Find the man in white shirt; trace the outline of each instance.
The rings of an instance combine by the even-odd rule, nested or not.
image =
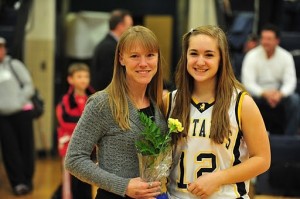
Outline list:
[[[278,106],[283,106],[285,119],[282,123],[285,123],[284,134],[292,135],[297,133],[300,107],[300,100],[299,96],[295,91],[297,84],[297,80],[294,61],[292,55],[287,51],[279,46],[280,38],[280,32],[277,27],[271,25],[267,25],[262,28],[260,41],[260,45],[248,52],[243,61],[241,78],[243,83],[248,91],[254,98],[259,108],[268,107],[270,111],[275,110]],[[264,119],[267,120],[264,116],[263,112],[262,112]],[[266,124],[267,128],[268,124]]]

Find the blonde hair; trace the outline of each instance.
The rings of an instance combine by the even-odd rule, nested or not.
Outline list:
[[[227,38],[223,30],[216,26],[209,25],[205,25],[192,30],[184,35],[182,41],[182,53],[175,74],[175,82],[178,90],[176,96],[174,109],[171,117],[179,119],[185,128],[183,134],[179,134],[179,137],[174,137],[175,142],[183,137],[187,136],[190,122],[190,103],[191,97],[194,87],[194,78],[188,73],[186,65],[187,63],[187,51],[189,47],[191,37],[201,34],[206,35],[216,40],[221,57],[217,74],[217,82],[215,90],[216,95],[215,98],[215,103],[213,108],[211,120],[210,137],[214,142],[219,144],[223,143],[225,138],[228,138],[231,133],[230,128],[230,122],[228,113],[233,93],[238,89],[245,90],[241,83],[236,79],[230,61]]]
[[[149,52],[157,52],[158,54],[157,72],[156,73],[147,87],[146,95],[151,101],[157,104],[161,111],[163,110],[162,94],[163,90],[163,80],[162,71],[161,54],[158,40],[154,33],[149,29],[145,27],[141,26],[133,26],[123,33],[117,45],[115,54],[114,63],[114,69],[112,81],[106,89],[109,94],[109,100],[110,106],[114,119],[118,122],[120,127],[124,130],[130,129],[129,122],[129,111],[127,97],[128,92],[128,88],[126,84],[126,71],[124,66],[122,66],[119,60],[121,54],[128,51],[138,45],[145,49]]]

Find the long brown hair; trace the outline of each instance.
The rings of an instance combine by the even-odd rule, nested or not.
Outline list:
[[[230,60],[227,39],[225,33],[219,27],[210,25],[205,25],[192,30],[184,35],[182,41],[182,53],[175,74],[175,80],[177,91],[175,98],[175,105],[171,117],[179,119],[185,128],[183,134],[178,134],[179,137],[175,137],[175,141],[186,136],[189,130],[190,118],[190,107],[191,97],[194,87],[194,80],[187,70],[187,53],[189,46],[191,37],[201,34],[206,35],[216,40],[221,57],[217,74],[217,81],[215,91],[216,94],[215,99],[215,103],[213,108],[211,120],[210,137],[214,142],[219,144],[223,143],[224,139],[229,137],[230,133],[230,124],[228,112],[230,105],[233,93],[238,91],[236,89],[245,90],[241,83],[236,79],[234,74]]]
[[[117,45],[115,54],[114,63],[114,69],[112,81],[106,90],[109,94],[109,100],[110,106],[113,116],[115,120],[124,131],[130,129],[129,122],[128,95],[128,88],[126,84],[126,71],[124,66],[122,66],[119,60],[120,54],[128,51],[134,47],[138,45],[150,52],[158,52],[158,56],[157,71],[156,73],[148,85],[147,88],[146,94],[151,101],[157,104],[161,111],[163,110],[162,94],[163,90],[163,78],[162,71],[161,54],[158,40],[154,33],[149,29],[145,27],[141,26],[133,26],[123,33]]]

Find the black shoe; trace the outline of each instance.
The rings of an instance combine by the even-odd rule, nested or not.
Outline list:
[[[23,195],[28,194],[31,190],[27,185],[23,184],[20,184],[16,185],[14,188],[13,186],[13,190],[14,194],[20,196],[18,195]]]

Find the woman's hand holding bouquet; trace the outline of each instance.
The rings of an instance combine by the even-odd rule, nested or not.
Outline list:
[[[177,119],[169,118],[168,121],[168,132],[164,133],[160,129],[152,119],[143,113],[141,111],[140,118],[142,123],[145,127],[141,134],[142,134],[141,139],[136,142],[136,147],[138,151],[139,165],[140,173],[140,177],[147,182],[160,181],[164,180],[169,175],[169,171],[172,163],[172,158],[171,133],[179,133],[183,131],[182,125]],[[164,186],[162,192],[166,192],[166,188]],[[165,195],[157,198],[166,198]]]

